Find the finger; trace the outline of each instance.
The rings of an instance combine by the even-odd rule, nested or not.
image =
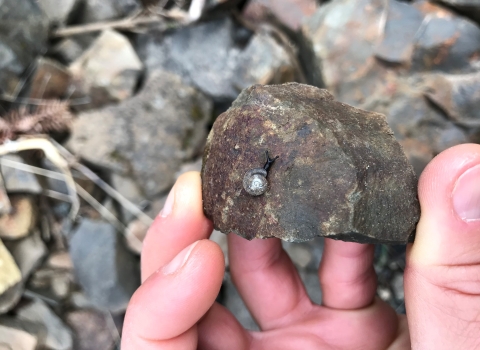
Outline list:
[[[307,294],[295,267],[288,256],[282,248],[280,240],[276,239],[269,239],[248,241],[234,234],[228,234],[230,269],[233,281],[248,308],[262,330],[266,330],[282,326],[289,322],[293,322],[303,315],[308,310],[312,308],[312,304]]]
[[[419,181],[419,198],[422,212],[414,244],[407,250],[407,267],[405,273],[405,298],[413,348],[436,349],[454,349],[459,348],[472,349],[480,346],[480,157],[480,145],[467,144],[454,147],[438,155],[425,169]]]
[[[157,217],[148,232],[143,243],[142,257],[141,259],[142,281],[146,280],[151,274],[171,260],[183,249],[197,240],[208,238],[212,231],[212,224],[203,214],[200,173],[196,172],[189,172],[181,175],[171,190],[163,210]]]
[[[233,350],[245,350],[250,348],[251,337],[249,334],[229,311],[224,307],[217,303],[215,303],[198,325],[198,350],[222,350],[226,349]]]
[[[151,275],[134,294],[129,304],[125,318],[122,345],[122,349],[128,350],[141,349],[145,350],[184,349],[196,349],[197,343],[197,332],[194,326],[213,304],[221,287],[224,271],[224,259],[222,251],[216,243],[206,240],[201,240],[194,243],[183,250],[169,263]]]
[[[319,270],[319,276],[322,293],[322,305],[332,308],[339,309],[357,309],[365,307],[369,305],[373,302],[376,291],[376,275],[373,266],[374,245],[370,245],[338,241],[330,239],[325,239],[325,244],[322,259]]]

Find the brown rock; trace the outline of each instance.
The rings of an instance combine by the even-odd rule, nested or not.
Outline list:
[[[411,238],[419,217],[419,206],[416,194],[417,181],[413,170],[382,115],[357,109],[335,101],[328,91],[305,85],[293,84],[262,86],[256,85],[243,91],[229,110],[217,119],[208,138],[202,171],[204,209],[206,216],[213,220],[215,228],[225,233],[233,232],[248,239],[274,237],[289,241],[305,241],[319,235],[348,241],[367,242],[404,243]],[[255,197],[247,194],[242,185],[244,175],[249,169],[263,167],[266,149],[273,156],[279,156],[268,172],[269,187],[265,194]]]
[[[21,195],[12,195],[10,198],[13,209],[10,214],[6,214],[0,217],[0,237],[4,239],[18,239],[27,236],[30,231],[33,227],[35,223],[37,214],[35,204],[33,199],[31,196]]]

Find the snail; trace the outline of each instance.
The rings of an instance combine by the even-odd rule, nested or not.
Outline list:
[[[267,189],[268,183],[266,178],[269,169],[273,163],[279,156],[274,158],[270,158],[267,149],[266,154],[266,158],[267,160],[263,168],[256,168],[248,170],[245,174],[243,180],[243,187],[247,193],[253,196],[259,196],[265,193]]]

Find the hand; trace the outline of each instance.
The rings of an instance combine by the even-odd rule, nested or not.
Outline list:
[[[163,210],[152,226],[145,240],[142,255],[142,285],[133,296],[126,314],[121,350],[207,349],[230,350],[263,349],[473,349],[480,347],[480,145],[460,145],[444,152],[432,161],[422,174],[419,184],[419,195],[422,211],[415,242],[408,247],[405,275],[405,299],[408,318],[397,314],[385,303],[375,297],[376,278],[372,263],[374,246],[326,240],[319,275],[322,292],[322,305],[312,304],[294,266],[277,239],[247,241],[235,235],[228,235],[230,267],[233,280],[247,306],[260,327],[262,332],[246,331],[227,309],[215,302],[224,275],[224,257],[219,247],[208,239],[213,225],[203,216],[199,173],[189,173],[180,177],[171,192]]]

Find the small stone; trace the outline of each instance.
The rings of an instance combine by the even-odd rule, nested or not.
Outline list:
[[[212,220],[215,228],[225,233],[233,232],[247,239],[275,237],[294,242],[306,241],[318,236],[364,243],[380,242],[401,244],[411,240],[420,212],[417,196],[417,180],[413,170],[383,115],[365,111],[338,102],[325,90],[302,84],[291,83],[282,85],[263,86],[257,85],[243,91],[228,111],[218,117],[207,140],[202,171],[202,195],[205,215]],[[264,165],[266,150],[279,157],[268,171],[268,191],[260,196],[251,196],[242,188],[245,171]]]
[[[465,127],[480,128],[480,72],[475,73],[454,75],[440,73],[430,75],[425,77],[425,94],[429,100],[441,109],[450,117],[452,121]]]
[[[211,240],[218,244],[222,250],[225,260],[225,267],[229,267],[228,248],[227,236],[219,231],[215,230],[213,230],[212,235],[211,233],[210,240]]]
[[[118,105],[105,108],[97,111],[80,114],[73,124],[73,132],[68,146],[79,156],[93,163],[117,173],[137,184],[141,194],[150,199],[171,187],[175,180],[175,175],[182,163],[202,151],[207,132],[207,124],[211,121],[212,103],[207,97],[193,88],[182,83],[180,78],[173,74],[161,71],[153,71],[149,76],[142,91],[134,97]]]
[[[46,255],[48,251],[46,245],[41,239],[39,230],[35,230],[33,233],[22,239],[11,241],[5,241],[5,244],[13,256],[19,267],[24,281],[26,281],[35,268],[39,266]]]
[[[60,0],[62,1],[54,0],[37,0],[37,2],[40,7],[52,23],[56,24],[58,26],[64,26],[69,20],[72,14],[77,8],[80,4],[82,0]]]
[[[308,248],[308,245],[304,243],[298,244],[289,243],[284,241],[283,247],[290,257],[293,263],[298,267],[302,269],[306,268],[310,264],[312,260],[312,254]]]
[[[59,251],[61,252],[56,252],[51,254],[48,259],[47,262],[47,266],[55,269],[68,270],[72,270],[73,268],[73,263],[69,253],[65,251]]]
[[[0,295],[4,293],[8,289],[12,287],[21,281],[22,277],[21,272],[14,259],[1,240],[0,241]]]
[[[129,249],[133,252],[140,255],[142,250],[143,245],[143,241],[147,233],[149,226],[144,223],[139,219],[135,219],[129,223],[125,232],[126,242]]]
[[[44,326],[47,332],[45,342],[46,348],[52,350],[71,350],[73,345],[72,336],[71,331],[64,324],[60,318],[43,302],[37,299],[26,305],[21,306],[17,310],[17,315],[20,320],[24,320],[40,324]]]
[[[93,303],[99,308],[106,309],[114,313],[124,312],[130,299],[140,282],[140,276],[138,262],[134,255],[127,250],[122,244],[123,240],[112,225],[104,222],[83,219],[70,240],[70,254],[72,259],[77,280]]]
[[[62,63],[66,64],[70,64],[76,60],[77,58],[81,56],[84,51],[84,48],[82,44],[73,38],[68,38],[60,40],[56,45],[52,46],[52,52]]]
[[[35,99],[64,99],[70,97],[70,93],[73,87],[72,82],[72,76],[65,66],[51,59],[40,57],[36,63],[36,69],[30,85],[30,98]]]
[[[105,30],[95,41],[89,49],[85,52],[74,62],[70,65],[70,70],[75,78],[82,81],[85,89],[91,99],[91,106],[98,107],[112,102],[116,102],[124,100],[132,96],[139,77],[143,70],[143,66],[127,38],[121,34],[112,30]]]
[[[397,273],[393,278],[391,283],[394,294],[396,299],[399,300],[404,300],[404,282],[403,273]]]
[[[109,350],[113,349],[116,343],[116,339],[112,336],[116,333],[116,329],[111,329],[111,322],[107,319],[112,316],[94,310],[79,310],[71,312],[66,315],[66,321],[75,333],[74,348],[78,350],[91,350],[96,349]]]
[[[7,192],[2,174],[0,174],[0,216],[6,214],[10,213],[12,209],[9,197],[8,198]]]
[[[125,17],[137,10],[140,9],[140,3],[136,0],[85,0],[81,13],[79,14],[81,23],[101,22],[102,21]]]
[[[36,205],[33,198],[27,195],[11,195],[10,198],[13,210],[10,214],[5,214],[0,217],[0,238],[5,239],[18,239],[27,236],[36,223],[37,211]]]
[[[0,345],[0,349],[10,350],[36,350],[38,341],[34,336],[27,332],[22,330],[4,326],[0,324],[0,337],[1,341]]]
[[[292,31],[297,31],[299,28],[303,20],[314,13],[318,6],[317,1],[313,0],[289,0],[285,1],[265,0],[253,0],[248,2],[243,12],[243,14],[247,19],[256,23],[260,23],[268,20],[270,16],[274,16],[278,22]]]
[[[37,177],[33,173],[18,169],[18,168],[5,164],[2,164],[0,169],[4,179],[6,189],[8,193],[23,193],[38,194],[42,193],[42,188],[38,181]],[[11,154],[1,157],[2,160],[10,161],[18,163],[21,165],[25,164],[24,160],[18,155]]]

